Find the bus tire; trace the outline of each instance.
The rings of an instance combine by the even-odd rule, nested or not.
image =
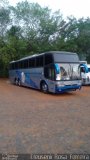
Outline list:
[[[18,86],[21,86],[21,82],[19,78],[18,81]]]
[[[16,77],[15,80],[15,85],[18,85],[18,81]]]
[[[45,93],[48,93],[48,84],[47,86],[46,82],[42,82],[41,85],[41,91]]]

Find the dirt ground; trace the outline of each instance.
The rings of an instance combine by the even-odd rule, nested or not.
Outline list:
[[[38,153],[54,153],[52,154],[61,153],[59,154],[68,153],[90,153],[90,86],[82,87],[82,89],[75,92],[64,94],[55,95],[51,94],[44,94],[39,91],[27,88],[22,87],[18,87],[11,84],[8,79],[0,79],[0,153]]]

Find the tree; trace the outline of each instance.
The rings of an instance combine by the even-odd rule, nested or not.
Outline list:
[[[90,61],[90,18],[84,19],[82,18],[81,20],[80,18],[77,24],[78,32],[78,36],[76,40],[77,46],[78,46],[78,50],[81,54],[81,58],[85,58],[89,63]]]
[[[26,1],[20,3],[18,3],[16,7],[17,8],[12,8],[12,10],[14,14],[15,19],[14,20],[16,19],[17,25],[20,25],[23,31],[23,37],[26,39],[27,43],[27,49],[29,49],[29,53],[32,52],[40,52],[44,51],[49,50],[52,48],[52,41],[56,39],[57,36],[59,36],[60,31],[65,23],[62,17],[62,16],[59,11],[55,13],[52,14],[50,9],[48,7],[42,8],[39,4],[35,3],[30,3]]]
[[[10,12],[8,8],[0,7],[0,36],[3,37],[7,30],[7,28],[10,23],[10,17],[9,16]]]

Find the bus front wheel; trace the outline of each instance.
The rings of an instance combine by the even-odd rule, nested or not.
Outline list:
[[[42,92],[47,93],[48,91],[48,85],[44,82],[41,83],[41,88]]]

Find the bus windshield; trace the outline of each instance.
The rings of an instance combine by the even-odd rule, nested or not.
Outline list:
[[[61,63],[60,65],[59,63],[60,71],[60,80],[79,80],[80,78],[80,69],[79,64],[71,63]]]

